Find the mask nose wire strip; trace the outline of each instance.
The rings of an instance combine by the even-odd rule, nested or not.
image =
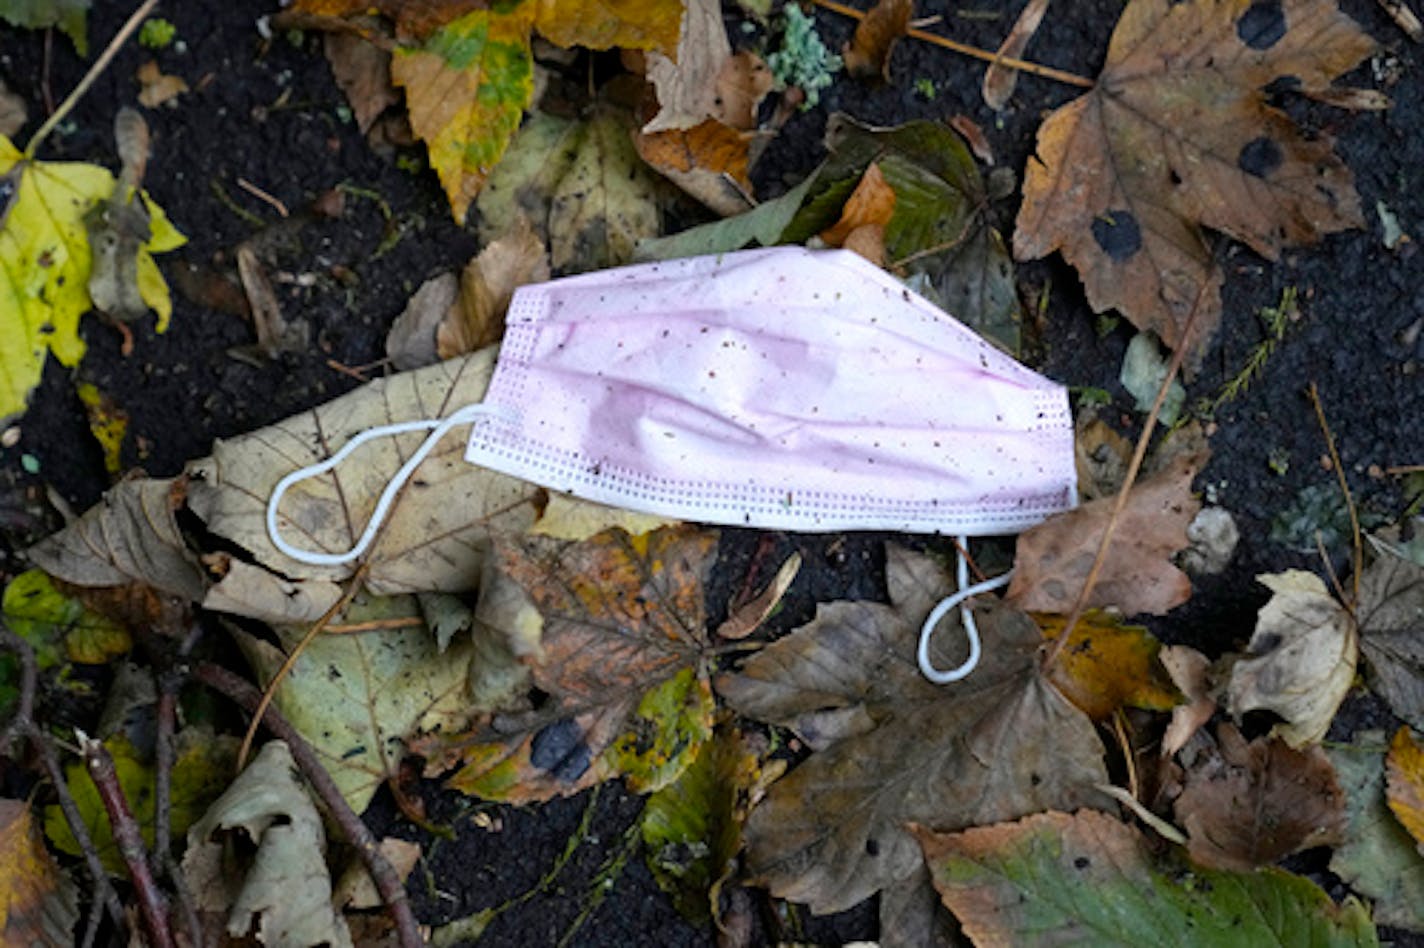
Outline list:
[[[472,402],[443,419],[427,419],[383,425],[364,430],[349,440],[330,458],[292,472],[282,478],[273,490],[266,508],[266,526],[269,538],[278,550],[294,560],[314,565],[339,565],[355,560],[367,550],[394,502],[396,495],[440,441],[454,428],[484,416],[495,415],[506,417],[511,413],[504,409]],[[364,530],[353,546],[345,552],[331,553],[310,550],[294,546],[281,537],[279,523],[279,508],[284,493],[295,484],[332,470],[361,445],[372,439],[428,429],[431,433],[397,471],[383,490]]]
[[[946,684],[961,680],[966,677],[976,668],[981,656],[981,643],[979,633],[970,608],[965,604],[971,597],[1008,585],[1012,571],[973,585],[968,585],[968,563],[961,551],[957,556],[956,578],[959,590],[940,601],[926,619],[920,633],[917,650],[917,660],[919,668],[924,677],[935,684]],[[929,649],[934,630],[940,621],[955,607],[960,607],[963,629],[969,645],[969,653],[963,663],[953,669],[941,670],[936,668],[930,658]],[[961,550],[968,544],[968,537],[960,536],[959,541]]]

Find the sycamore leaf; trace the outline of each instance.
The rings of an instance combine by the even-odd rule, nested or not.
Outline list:
[[[1381,731],[1364,731],[1354,734],[1354,744],[1326,749],[1346,793],[1349,824],[1342,843],[1334,848],[1328,867],[1355,890],[1372,901],[1375,922],[1424,933],[1424,866],[1415,839],[1400,825],[1387,804],[1385,792],[1385,762],[1386,738]]]
[[[1249,646],[1250,657],[1237,661],[1231,672],[1227,698],[1228,710],[1238,718],[1249,710],[1271,710],[1285,720],[1274,729],[1292,748],[1321,740],[1354,678],[1358,652],[1358,635],[1353,617],[1329,593],[1323,581],[1313,573],[1291,569],[1283,573],[1258,576],[1258,580],[1272,590],[1273,596],[1260,611]]]
[[[843,51],[843,61],[846,68],[852,75],[860,78],[873,77],[888,82],[890,78],[890,58],[896,43],[907,33],[913,8],[913,0],[879,0],[857,24],[851,41]]]
[[[1372,684],[1394,713],[1417,729],[1424,729],[1424,566],[1382,549],[1379,558],[1363,573],[1357,610],[1360,626],[1360,648],[1369,666]]]
[[[1306,879],[1269,868],[1245,874],[1155,864],[1141,832],[1103,813],[1087,810],[1072,814],[1050,811],[1014,823],[980,827],[953,834],[936,834],[921,828],[917,833],[941,896],[975,944],[1089,944],[1097,946],[1186,945],[1248,946],[1269,945],[1377,945],[1378,940],[1366,909],[1353,896],[1337,906],[1324,891]]]
[[[79,318],[91,307],[88,285],[93,259],[85,218],[116,191],[114,175],[100,166],[77,163],[52,163],[26,159],[7,138],[0,136],[0,422],[23,411],[29,394],[39,380],[47,351],[67,367],[76,365],[86,348],[78,333]],[[159,313],[158,330],[165,329],[172,301],[151,254],[181,246],[184,240],[154,203],[139,191],[149,222],[149,237],[136,248],[137,288],[143,302]]]
[[[842,910],[914,874],[920,862],[919,850],[904,824],[911,822],[948,829],[1013,818],[1054,806],[1075,807],[1103,801],[1093,785],[1105,782],[1102,745],[1089,719],[1065,700],[1038,672],[1037,655],[1043,636],[1028,616],[995,603],[974,610],[985,646],[982,662],[969,678],[949,688],[932,685],[919,672],[915,655],[920,627],[932,607],[954,588],[936,562],[893,546],[887,552],[887,580],[891,603],[841,602],[819,607],[814,621],[756,654],[736,673],[719,677],[716,688],[739,713],[791,728],[819,750],[774,785],[747,824],[748,870],[777,896],[807,903],[818,913]],[[930,652],[939,667],[957,665],[953,630],[940,629]]]
[[[53,655],[57,660],[60,647],[70,661],[86,664],[101,664],[127,652],[132,644],[128,630],[112,620],[89,609],[82,602],[58,590],[43,570],[31,569],[20,574],[6,586],[0,611],[5,625],[28,642],[40,653]]]
[[[1087,605],[1100,608],[1114,607],[1125,615],[1163,614],[1188,599],[1191,591],[1190,579],[1173,564],[1171,555],[1188,546],[1186,531],[1201,505],[1191,494],[1191,483],[1206,457],[1199,454],[1178,458],[1156,474],[1135,484],[1120,516],[1104,564]],[[1006,598],[1020,609],[1065,614],[1073,609],[1095,557],[1116,500],[1106,496],[1048,520],[1020,535],[1017,542],[1015,571]]]
[[[1397,731],[1392,741],[1386,761],[1386,786],[1388,805],[1402,826],[1406,828],[1424,853],[1424,750],[1406,725]]]
[[[1302,92],[1320,91],[1371,53],[1374,43],[1329,0],[1132,0],[1123,12],[1110,42],[1106,64],[1093,89],[1052,114],[1038,130],[1036,157],[1028,162],[1014,241],[1015,257],[1032,260],[1058,250],[1080,273],[1090,305],[1098,312],[1116,308],[1140,329],[1154,331],[1169,347],[1188,349],[1188,366],[1198,362],[1221,317],[1221,281],[1203,227],[1223,232],[1273,261],[1285,247],[1317,241],[1322,235],[1364,224],[1352,177],[1324,135],[1306,137],[1285,113],[1268,105],[1266,85],[1287,77]],[[1188,315],[1200,305],[1192,338],[1183,339]]]
[[[227,934],[238,939],[255,933],[260,944],[300,947],[321,945],[349,948],[353,943],[347,926],[332,904],[332,882],[324,860],[325,840],[321,817],[300,779],[288,746],[277,740],[264,745],[255,758],[190,829],[182,868],[201,910],[227,912]],[[227,857],[238,852],[244,863],[234,867]]]
[[[1172,709],[1181,698],[1158,658],[1161,643],[1143,627],[1128,625],[1108,613],[1090,609],[1076,624],[1070,638],[1050,672],[1050,681],[1075,705],[1095,720],[1104,720],[1123,706],[1162,711]],[[1061,634],[1064,617],[1042,614],[1033,617],[1047,640],[1052,642]]]
[[[1204,742],[1185,769],[1183,790],[1174,803],[1176,819],[1189,833],[1188,852],[1196,863],[1207,868],[1246,871],[1275,862],[1292,852],[1340,841],[1346,823],[1345,798],[1329,760],[1317,746],[1297,751],[1275,738],[1258,738],[1248,743],[1229,722],[1218,727],[1216,744]]]
[[[0,943],[38,948],[64,948],[73,944],[78,913],[75,886],[59,867],[45,846],[28,804],[22,800],[0,799]]]
[[[320,635],[303,650],[276,693],[276,706],[311,744],[343,796],[356,812],[363,812],[380,785],[397,774],[407,738],[417,732],[464,725],[467,716],[466,677],[473,650],[465,639],[440,652],[433,636],[419,619],[419,607],[413,596],[378,598],[358,596],[339,620],[346,626],[408,618],[414,626]],[[264,685],[285,660],[284,652],[255,637],[242,636],[239,640]],[[285,650],[289,650],[305,635],[306,627],[277,627],[276,631]]]
[[[417,745],[436,771],[460,767],[448,782],[457,789],[491,799],[520,803],[569,794],[622,773],[633,790],[656,790],[681,774],[711,733],[713,704],[703,665],[708,645],[703,586],[715,550],[716,534],[680,526],[637,536],[611,530],[581,543],[510,537],[496,542],[499,573],[522,588],[543,619],[539,641],[509,646],[530,655],[530,684],[539,696],[482,718],[467,734],[439,737]],[[524,613],[516,604],[509,615]]]

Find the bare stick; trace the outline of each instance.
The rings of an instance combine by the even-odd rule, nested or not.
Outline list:
[[[288,744],[293,757],[307,780],[351,845],[357,849],[395,923],[400,945],[404,948],[420,948],[423,942],[408,901],[404,886],[396,872],[380,851],[371,831],[350,807],[306,740],[275,708],[264,707],[260,721],[271,733]],[[251,712],[263,707],[261,693],[247,681],[220,666],[204,662],[194,668],[194,677]]]
[[[1309,386],[1308,392],[1320,427],[1326,440],[1327,446],[1346,504],[1352,527],[1353,553],[1353,577],[1352,596],[1347,604],[1352,611],[1359,599],[1363,555],[1361,533],[1357,512],[1334,439],[1325,417],[1316,384],[1313,380]]]
[[[907,36],[983,61],[1082,88],[1092,88],[1095,84],[1093,80],[1076,74],[1013,57],[1001,56],[994,52],[911,27],[906,30]],[[816,5],[835,13],[858,20],[864,19],[865,14],[861,11],[832,0],[812,0]]]
[[[48,135],[69,113],[107,67],[123,44],[156,5],[159,0],[147,0],[134,12],[89,69],[76,87],[42,125],[27,145],[24,154],[26,160],[33,158],[39,146]]]

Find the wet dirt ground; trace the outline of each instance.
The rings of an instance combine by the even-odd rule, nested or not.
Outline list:
[[[14,446],[0,452],[0,582],[25,566],[20,550],[59,523],[44,487],[78,511],[96,502],[110,481],[74,390],[74,380],[92,382],[128,413],[124,463],[156,476],[173,475],[214,443],[319,404],[360,384],[349,370],[382,360],[386,331],[414,289],[435,273],[460,267],[478,247],[472,232],[455,226],[433,174],[402,170],[392,156],[376,154],[349,120],[315,35],[261,37],[257,20],[275,10],[263,2],[197,3],[161,7],[184,45],[154,54],[130,43],[40,155],[115,166],[111,128],[118,107],[136,104],[136,68],[150,57],[193,88],[172,107],[144,111],[155,140],[146,185],[190,242],[160,261],[176,293],[172,328],[159,337],[148,322],[135,327],[135,352],[123,357],[117,331],[90,316],[83,325],[90,352],[76,371],[50,363]],[[1332,135],[1356,178],[1368,225],[1270,262],[1225,241],[1216,248],[1227,275],[1223,329],[1188,388],[1188,401],[1215,398],[1264,335],[1256,313],[1295,287],[1301,313],[1245,394],[1216,411],[1210,441],[1214,456],[1196,486],[1235,516],[1243,540],[1227,572],[1198,582],[1192,602],[1150,626],[1160,637],[1216,654],[1245,642],[1265,593],[1253,576],[1290,567],[1319,569],[1319,557],[1272,538],[1272,525],[1308,490],[1333,492],[1335,475],[1321,464],[1326,448],[1305,390],[1315,382],[1362,514],[1390,523],[1402,510],[1400,482],[1387,468],[1424,463],[1424,294],[1418,291],[1424,267],[1415,241],[1387,250],[1379,206],[1395,214],[1404,232],[1424,234],[1424,93],[1419,82],[1420,52],[1373,2],[1350,0],[1343,7],[1381,44],[1380,52],[1343,82],[1387,90],[1396,104],[1387,113],[1345,112],[1286,97],[1280,103],[1312,131]],[[409,885],[422,922],[437,924],[513,898],[537,886],[591,806],[582,840],[555,879],[492,923],[484,944],[693,945],[713,943],[713,931],[683,923],[636,855],[613,871],[642,803],[616,787],[535,808],[481,807],[431,786],[431,814],[456,830],[456,839],[430,844]],[[1000,164],[1021,176],[1041,116],[1074,96],[1074,89],[1025,76],[1008,111],[996,116],[979,100],[980,65],[908,40],[895,51],[892,83],[876,89],[841,78],[816,109],[791,119],[754,173],[760,198],[785,191],[818,162],[826,115],[839,109],[873,125],[965,114],[983,128]],[[1112,392],[1107,418],[1130,436],[1141,418],[1116,380],[1129,333],[1124,326],[1108,329],[1087,309],[1076,275],[1056,259],[1019,267],[1022,298],[1049,299],[1042,324],[1029,324],[1038,369],[1071,386]],[[256,364],[231,353],[256,341],[238,295],[219,293],[240,241],[277,226],[289,233],[277,257],[292,281],[277,283],[284,313],[308,323],[310,348]],[[799,548],[807,562],[776,623],[784,630],[808,619],[816,601],[883,596],[881,537],[773,537],[773,554]],[[86,67],[64,38],[0,27],[0,75],[31,107],[25,141],[51,103],[64,97]],[[1052,7],[1028,57],[1087,76],[1098,72],[1120,4],[1093,0]],[[873,905],[830,919],[786,915],[763,902],[755,914],[758,940],[803,939],[831,942],[875,936]],[[995,4],[920,3],[916,16],[943,15],[939,31],[992,49],[1013,19]],[[730,530],[708,596],[714,619],[745,580],[763,536]],[[1394,722],[1370,699],[1353,698],[1336,724],[1337,733]],[[431,840],[401,819],[382,795],[367,816],[378,832]],[[129,11],[98,3],[89,26],[92,47],[101,48]],[[333,219],[307,211],[318,195],[346,187],[344,212]],[[822,10],[816,20],[833,48],[849,36],[850,23]],[[241,178],[280,200],[293,214],[286,221],[238,183]],[[1018,201],[1015,194],[997,206],[1007,233]],[[1338,543],[1330,551],[1339,568],[1350,551]],[[733,32],[751,46],[760,35]]]

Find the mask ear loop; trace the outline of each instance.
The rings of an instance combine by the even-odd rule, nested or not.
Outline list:
[[[982,651],[980,636],[970,608],[966,603],[971,597],[1005,586],[1010,582],[1012,571],[973,585],[968,585],[968,563],[964,553],[968,543],[968,536],[959,536],[958,542],[956,576],[958,591],[940,601],[925,620],[920,633],[917,650],[917,660],[919,668],[924,677],[935,684],[947,684],[964,679],[977,667]],[[969,654],[962,664],[952,669],[942,670],[936,668],[930,658],[929,649],[935,627],[954,607],[959,607],[964,631],[969,645]]]
[[[277,549],[291,559],[314,565],[340,565],[359,558],[372,543],[397,494],[440,441],[454,428],[491,415],[510,418],[508,409],[472,402],[443,419],[429,419],[389,424],[366,429],[350,439],[331,458],[289,473],[277,483],[268,501],[266,512],[266,527],[269,538]],[[292,485],[332,470],[361,445],[372,439],[428,429],[431,433],[393,476],[382,492],[366,526],[353,547],[339,554],[315,551],[291,545],[280,536],[278,513],[283,495]]]

